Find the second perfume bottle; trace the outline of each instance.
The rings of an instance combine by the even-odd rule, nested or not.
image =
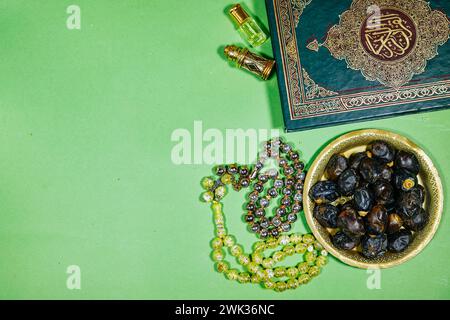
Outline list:
[[[261,28],[257,23],[239,4],[235,4],[230,10],[229,12],[231,16],[237,25],[240,34],[242,38],[248,42],[252,47],[258,47],[262,45],[268,38],[267,36]]]

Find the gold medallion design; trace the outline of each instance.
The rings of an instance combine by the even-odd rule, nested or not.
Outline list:
[[[316,52],[326,45],[335,58],[345,59],[350,67],[361,72],[372,80],[391,79],[393,83],[402,83],[403,76],[426,67],[426,61],[437,55],[437,46],[447,42],[449,35],[449,22],[445,13],[440,11],[432,11],[424,1],[414,0],[403,1],[395,0],[380,1],[375,0],[371,1],[360,0],[354,2],[351,8],[359,12],[358,19],[347,13],[341,14],[341,23],[332,28],[324,44],[313,38],[305,44],[307,49]],[[352,92],[338,91],[338,83],[332,90],[320,86],[321,79],[312,79],[306,71],[300,57],[300,49],[303,44],[298,42],[298,36],[303,30],[300,25],[304,17],[304,9],[318,0],[271,0],[275,16],[275,26],[279,37],[277,42],[282,56],[278,67],[284,69],[284,79],[290,120],[303,120],[333,115],[346,114],[356,111],[381,109],[394,106],[403,107],[419,102],[434,102],[438,104],[444,99],[450,98],[450,80],[447,74],[434,81],[422,81],[385,88],[376,85],[371,88],[357,88]],[[411,51],[392,61],[377,59],[365,51],[360,40],[360,31],[364,22],[374,13],[366,11],[374,3],[385,8],[395,9],[407,15],[415,25],[416,41]],[[378,73],[369,70],[379,71],[386,76],[377,78]],[[417,64],[416,61],[423,61],[423,65]],[[345,33],[343,26],[348,26]],[[409,81],[407,76],[405,83]]]
[[[440,11],[432,10],[427,2],[420,0],[354,0],[350,9],[342,14],[338,25],[333,26],[328,32],[327,39],[323,45],[328,48],[333,57],[346,61],[349,68],[360,71],[367,80],[379,82],[389,87],[398,88],[409,82],[415,74],[424,73],[427,61],[437,56],[437,48],[448,40],[450,33],[449,23],[445,14]]]
[[[361,27],[360,36],[360,40],[366,52],[376,59],[384,61],[396,61],[408,55],[414,48],[416,41],[416,29],[414,23],[410,17],[401,11],[394,9],[382,9],[366,18]]]

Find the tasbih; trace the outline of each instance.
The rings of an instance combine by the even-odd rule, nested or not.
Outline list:
[[[268,158],[275,159],[285,176],[285,178],[279,177],[278,170],[274,169],[270,170],[266,173],[260,173],[257,178],[253,186],[254,191],[249,194],[249,201],[246,206],[248,212],[244,219],[249,223],[251,231],[259,234],[260,238],[265,238],[270,235],[277,238],[281,232],[288,232],[291,228],[291,224],[297,220],[297,213],[301,211],[302,207],[301,203],[302,199],[303,182],[305,175],[303,171],[304,165],[299,159],[298,153],[292,150],[289,144],[284,143],[279,140],[274,140],[277,143],[271,142],[266,143],[264,153],[259,157],[257,169],[260,170]],[[266,208],[270,205],[270,200],[275,198],[279,195],[283,196],[278,207],[275,210],[276,215],[271,218],[266,218]],[[265,190],[264,187],[270,179],[273,181],[272,185]],[[278,148],[281,152],[276,152]],[[294,170],[298,170],[296,175]],[[266,191],[264,196],[263,191]]]
[[[214,173],[222,179],[215,181],[211,177],[204,181],[204,188],[211,187],[216,193],[209,191],[204,194],[204,200],[220,199],[224,191],[223,185],[230,184],[238,191],[249,186],[253,183],[252,187],[253,191],[249,194],[249,200],[246,206],[247,212],[244,219],[249,225],[251,231],[257,233],[262,239],[269,236],[278,237],[281,233],[290,231],[292,225],[297,219],[297,215],[302,209],[302,199],[303,183],[305,178],[304,163],[299,160],[299,154],[288,144],[277,138],[264,143],[264,151],[258,155],[258,160],[254,167],[232,165],[226,166],[218,166]],[[279,205],[275,210],[275,216],[266,219],[266,211],[272,199],[276,199],[280,195],[282,195]],[[282,176],[274,166],[262,173],[264,166],[270,159],[278,165],[281,170]]]
[[[297,233],[280,235],[280,232],[289,231],[291,223],[298,219],[296,215],[301,209],[301,196],[294,196],[302,193],[304,176],[304,165],[298,160],[300,155],[278,137],[265,143],[265,149],[254,166],[240,166],[235,164],[215,167],[215,177],[204,177],[201,183],[205,191],[202,195],[202,199],[206,202],[211,203],[216,236],[211,243],[213,249],[211,255],[217,271],[225,274],[226,278],[243,283],[252,283],[261,284],[266,288],[280,292],[289,289],[294,289],[301,285],[308,283],[311,279],[319,274],[321,269],[327,262],[327,253],[312,234],[301,234]],[[246,220],[249,224],[252,231],[258,233],[263,240],[255,242],[251,255],[245,253],[242,246],[236,242],[235,237],[228,234],[226,227],[222,201],[228,190],[228,185],[237,191],[251,186],[254,190],[249,196],[249,201],[246,207],[248,211]],[[283,195],[280,206],[276,207],[274,218],[265,218],[264,210],[268,207],[267,201],[276,198],[279,194]],[[302,261],[295,266],[285,267],[275,265],[286,258],[297,254],[303,256]],[[279,175],[278,171],[273,168],[263,172],[264,164],[269,158],[275,159],[284,172],[284,177]],[[235,258],[242,271],[232,267],[226,259],[226,249]],[[264,196],[260,196],[264,190],[264,184],[270,180],[272,181]],[[272,251],[271,255],[263,253],[268,250]],[[280,156],[279,150],[287,156]],[[256,214],[262,210],[264,214]],[[254,220],[259,217],[259,222]],[[291,159],[292,165],[288,164]]]

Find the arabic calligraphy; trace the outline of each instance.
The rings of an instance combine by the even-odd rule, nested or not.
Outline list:
[[[377,12],[368,16],[361,26],[361,41],[366,52],[376,59],[384,61],[393,61],[398,60],[408,55],[414,48],[416,40],[416,28],[411,18],[401,11],[394,9],[382,9]]]

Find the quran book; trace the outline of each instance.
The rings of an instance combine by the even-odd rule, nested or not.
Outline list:
[[[275,59],[285,127],[287,131],[303,130],[315,127],[333,125],[341,123],[448,108],[450,104],[450,29],[449,24],[450,0],[266,0],[266,5]]]

